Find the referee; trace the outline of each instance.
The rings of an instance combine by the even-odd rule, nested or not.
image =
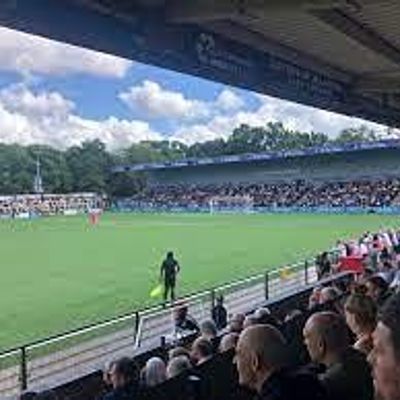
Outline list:
[[[164,284],[164,302],[166,302],[169,294],[171,301],[175,301],[175,295],[176,277],[180,270],[180,265],[174,257],[173,251],[169,251],[166,256],[161,266],[160,277]]]

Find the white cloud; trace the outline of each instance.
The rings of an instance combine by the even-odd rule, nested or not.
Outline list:
[[[32,74],[67,75],[65,74],[83,73],[106,77],[123,78],[132,64],[131,61],[106,54],[58,42],[1,27],[0,28],[0,70],[15,71],[28,76]]]
[[[237,110],[243,107],[244,106],[244,102],[242,98],[237,95],[236,93],[231,90],[227,89],[224,89],[219,95],[216,100],[216,106],[220,108],[221,110],[226,111]]]
[[[33,91],[24,85],[17,85],[0,90],[0,142],[26,144],[41,143],[63,148],[88,140],[99,138],[111,149],[122,147],[143,140],[161,140],[165,135],[154,130],[148,122],[140,120],[120,119],[112,116],[99,120],[84,118],[76,112],[77,105],[57,92],[43,92]],[[254,111],[247,110],[235,100],[227,100],[219,109],[216,105],[221,95],[206,106],[215,105],[207,121],[194,123],[184,119],[177,124],[177,128],[167,135],[172,139],[179,140],[189,144],[229,136],[234,128],[242,124],[254,126],[263,126],[269,122],[281,121],[286,127],[303,131],[317,131],[326,133],[331,136],[335,135],[345,128],[366,124],[379,132],[384,130],[381,126],[363,121],[263,96],[259,96],[259,105]],[[231,95],[224,95],[225,99]]]
[[[209,112],[206,103],[201,101],[188,99],[180,92],[163,89],[157,82],[146,80],[140,85],[132,86],[128,91],[120,93],[119,98],[133,110],[137,111],[144,114],[150,118],[158,118],[162,117],[180,119],[188,119],[186,120],[201,118],[207,116]]]
[[[147,122],[134,120],[123,120],[112,117],[101,120],[85,119],[73,113],[75,107],[74,103],[67,99],[57,92],[50,92],[34,93],[27,88],[22,86],[15,88],[10,88],[0,91],[0,142],[26,144],[49,144],[59,148],[65,148],[72,145],[78,144],[83,141],[98,138],[104,142],[111,149],[129,145],[133,142],[138,142],[142,140],[159,140],[162,136],[153,130]]]
[[[260,102],[258,108],[253,111],[246,111],[242,110],[230,115],[222,114],[216,115],[208,121],[204,123],[181,125],[172,135],[174,139],[183,141],[189,144],[200,141],[212,140],[218,138],[227,138],[231,133],[234,128],[242,124],[247,124],[251,126],[264,126],[269,122],[281,122],[288,128],[293,130],[322,132],[332,137],[338,134],[342,129],[352,127],[357,127],[363,124],[377,131],[377,133],[383,133],[386,129],[380,125],[368,122],[357,118],[353,118],[314,108],[293,103],[286,101],[265,96],[256,95]]]

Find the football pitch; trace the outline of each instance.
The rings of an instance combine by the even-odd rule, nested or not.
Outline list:
[[[167,250],[173,250],[182,267],[178,283],[178,294],[192,292],[227,282],[304,258],[333,245],[337,238],[351,236],[368,230],[397,225],[397,217],[372,215],[310,215],[306,214],[224,215],[176,214],[105,214],[97,227],[90,227],[85,216],[43,218],[30,221],[0,221],[0,260],[2,270],[0,284],[0,346],[1,350],[84,325],[152,304],[156,301],[149,298],[149,293],[157,282],[160,264]]]

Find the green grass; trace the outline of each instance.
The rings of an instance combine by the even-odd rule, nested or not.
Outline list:
[[[182,266],[182,273],[179,280],[179,294],[191,292],[236,279],[307,256],[334,243],[337,238],[396,224],[397,218],[372,215],[346,216],[322,215],[177,215],[109,214],[103,216],[99,226],[90,228],[85,217],[48,218],[31,221],[0,221],[0,256],[2,272],[0,283],[0,350],[96,321],[151,304],[149,292],[157,280],[159,265],[166,251],[170,249],[174,250]]]

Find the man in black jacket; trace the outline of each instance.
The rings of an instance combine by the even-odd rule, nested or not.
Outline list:
[[[237,347],[235,359],[239,376],[239,383],[257,392],[259,400],[325,400],[325,393],[321,385],[316,377],[312,375],[293,371],[286,368],[286,342],[281,333],[275,328],[269,325],[253,325],[241,333]]]
[[[135,362],[129,358],[125,357],[113,362],[110,371],[110,378],[113,390],[103,396],[102,400],[134,400],[137,396],[138,390],[138,385],[137,381],[138,377],[137,369],[134,363]]]
[[[343,318],[337,314],[332,312],[320,312],[312,315],[308,320],[304,328],[304,338],[311,360],[316,363],[320,364],[324,367],[319,376],[321,381],[328,393],[330,399],[335,400],[373,400],[374,395],[373,384],[371,369],[364,355],[351,347],[348,329]]]
[[[172,302],[175,300],[175,295],[176,277],[180,270],[180,265],[174,257],[173,251],[169,251],[165,259],[162,263],[160,270],[160,277],[164,284],[164,302],[166,302],[169,294]]]
[[[380,398],[384,400],[396,400],[400,399],[400,291],[391,297],[384,305],[378,317],[378,323],[374,333],[374,347],[370,357],[373,366],[374,376],[374,384]]]

